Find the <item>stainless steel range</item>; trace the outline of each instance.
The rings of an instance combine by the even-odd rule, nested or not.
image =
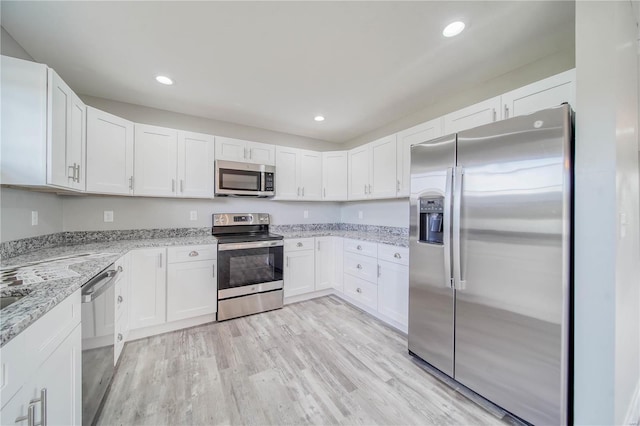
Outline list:
[[[280,308],[283,306],[283,236],[269,233],[269,215],[265,213],[241,213],[237,214],[214,214],[212,233],[218,240],[218,306],[217,317],[218,321],[244,316]]]

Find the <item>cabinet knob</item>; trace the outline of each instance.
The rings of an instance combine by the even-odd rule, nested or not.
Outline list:
[[[362,268],[361,264],[357,264],[356,268],[357,266],[357,269],[362,269]]]
[[[395,253],[394,256],[394,258],[401,259],[401,257],[400,253]]]
[[[358,249],[356,250],[362,250],[362,246],[360,245],[359,244],[356,248]]]
[[[199,255],[200,254],[196,251],[192,251],[189,253],[189,257],[195,257]]]
[[[357,288],[356,291],[358,293],[362,293],[362,292],[361,288]]]
[[[123,270],[122,266],[118,266],[117,270],[119,273],[123,272]]]
[[[298,247],[302,247],[304,245],[300,242],[299,242],[295,245]]]
[[[124,339],[123,338],[122,334],[118,333],[117,337],[117,341],[120,342]]]
[[[117,299],[117,301],[119,304],[123,302],[123,298],[120,294]]]

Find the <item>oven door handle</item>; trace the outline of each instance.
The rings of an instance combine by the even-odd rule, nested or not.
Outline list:
[[[252,242],[230,243],[218,243],[218,251],[239,250],[245,249],[262,248],[275,247],[284,245],[284,242],[281,240],[276,240],[272,241],[262,241]]]

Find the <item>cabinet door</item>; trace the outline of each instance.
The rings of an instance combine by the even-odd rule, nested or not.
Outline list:
[[[334,288],[343,293],[343,284],[344,276],[343,278],[344,263],[343,238],[339,237],[333,237],[334,257],[333,263],[334,265],[334,271],[333,284]]]
[[[35,403],[35,424],[43,421],[43,407],[46,411],[46,423],[53,425],[81,425],[82,393],[82,366],[81,362],[82,350],[81,325],[78,325],[39,368],[34,375],[32,384],[27,385],[27,394],[28,400],[41,398],[43,389],[46,394],[46,403],[39,402]]]
[[[301,193],[298,176],[298,149],[278,146],[276,149],[276,183],[275,187],[277,199],[282,200],[297,200]]]
[[[284,297],[288,297],[313,292],[315,288],[315,279],[314,250],[305,250],[303,251],[289,252],[285,254],[284,287]]]
[[[299,154],[299,159],[298,166],[300,181],[300,185],[302,189],[302,198],[306,200],[322,200],[322,195],[321,191],[322,187],[322,154],[318,152],[303,150],[301,150]]]
[[[74,169],[74,164],[67,164],[67,156],[68,144],[70,140],[69,133],[71,122],[71,109],[73,92],[59,76],[54,70],[48,68],[48,84],[49,88],[48,105],[48,121],[49,125],[47,143],[48,164],[47,171],[47,183],[58,186],[65,187],[71,187],[77,172],[77,168]]]
[[[409,197],[410,187],[411,146],[415,144],[439,137],[443,135],[443,119],[441,117],[421,124],[400,132],[397,135],[397,161],[396,159],[397,169],[398,197]]]
[[[379,312],[397,322],[405,327],[408,325],[408,299],[409,277],[408,267],[403,265],[396,264],[385,261],[379,261],[378,294],[378,308]]]
[[[132,122],[91,107],[87,107],[86,176],[86,191],[108,194],[131,195],[133,191],[133,178],[134,126]]]
[[[177,136],[177,130],[147,125],[135,124],[135,132],[134,181],[134,194],[152,196],[174,196],[176,192]]]
[[[316,237],[315,240],[316,247],[315,258],[315,290],[319,290],[333,287],[334,269],[334,248],[333,237]]]
[[[396,157],[397,153],[396,140],[396,134],[376,141],[370,144],[371,148],[370,184],[369,198],[395,198],[397,189]]]
[[[21,389],[4,405],[1,407],[0,414],[0,425],[18,425],[29,426],[26,417],[28,412],[30,397],[29,389]],[[21,421],[16,421],[16,419],[25,417],[25,419]]]
[[[70,181],[69,187],[78,190],[85,191],[85,177],[86,173],[85,166],[86,128],[86,106],[75,93],[71,92],[70,121],[68,135],[69,139],[67,145],[66,164],[74,167],[75,176]]]
[[[348,200],[354,200],[363,199],[368,196],[369,188],[370,147],[366,145],[350,150],[348,153],[348,158],[349,162],[348,169],[348,188],[349,186]]]
[[[131,330],[164,323],[166,319],[166,261],[165,248],[155,249],[135,250],[130,253],[130,292],[131,296],[130,317]]]
[[[217,282],[215,277],[216,261],[208,260],[204,261],[197,261],[168,264],[167,279],[167,321],[174,321],[209,314],[215,313],[217,308]]]
[[[202,134],[180,131],[178,134],[178,157],[177,164],[178,186],[177,190],[179,196],[183,197],[200,198],[212,198],[214,195],[214,136]]]
[[[495,97],[444,116],[444,133],[449,134],[472,128],[493,122],[501,119],[501,96]]]
[[[529,114],[544,109],[556,106],[566,102],[575,107],[575,69],[573,69],[517,89],[502,95],[503,114],[503,118],[508,118],[516,116]]]
[[[247,141],[247,152],[248,156],[247,160],[252,163],[268,165],[275,165],[275,147],[274,145],[255,142]]]
[[[217,160],[240,161],[246,161],[248,156],[246,149],[247,145],[247,141],[219,136],[215,138],[215,157]]]
[[[347,167],[348,155],[347,151],[335,151],[333,152],[322,152],[322,158],[323,200],[333,200],[338,201],[343,200],[347,200],[347,193],[348,171]]]

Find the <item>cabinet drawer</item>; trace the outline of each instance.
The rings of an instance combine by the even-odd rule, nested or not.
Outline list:
[[[294,238],[290,239],[285,239],[284,243],[284,247],[285,251],[289,252],[307,250],[313,250],[314,246],[315,238]]]
[[[366,256],[348,253],[344,255],[344,262],[343,264],[344,272],[351,275],[368,281],[374,284],[377,283],[377,259]]]
[[[81,321],[81,305],[80,290],[78,290],[68,297],[24,331],[27,351],[34,357],[32,363],[34,367],[40,366],[45,360]]]
[[[378,298],[377,294],[378,290],[376,285],[369,282],[353,276],[345,274],[344,279],[344,293],[353,300],[367,307],[377,310],[378,302]]]
[[[350,239],[344,239],[344,251],[346,252],[359,254],[372,257],[377,257],[377,243],[370,242]]]
[[[405,247],[402,247],[385,244],[378,244],[378,259],[402,265],[408,266],[409,262],[409,249]]]
[[[173,247],[168,247],[168,263],[173,263],[189,261],[214,260],[217,258],[217,245],[201,245],[199,246]]]

